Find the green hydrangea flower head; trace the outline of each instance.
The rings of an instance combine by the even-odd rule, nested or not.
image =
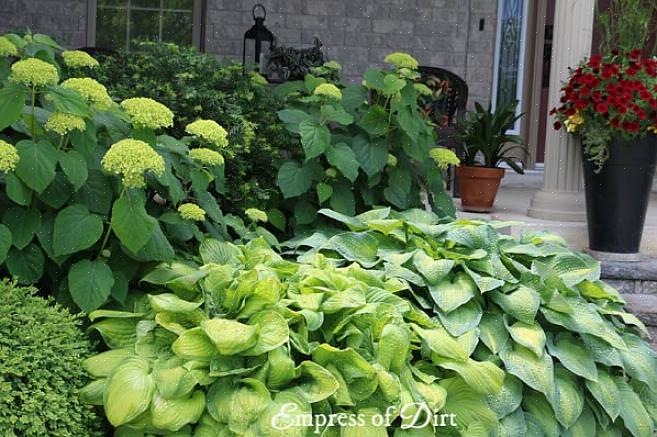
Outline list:
[[[0,172],[7,173],[11,172],[15,169],[17,165],[20,160],[20,156],[18,155],[17,150],[14,146],[0,139]]]
[[[19,56],[18,48],[7,38],[3,36],[0,36],[0,57],[15,56]]]
[[[50,131],[57,133],[59,135],[65,135],[74,130],[83,131],[86,129],[86,124],[83,118],[76,115],[59,112],[53,112],[49,117],[45,125],[45,128]]]
[[[337,177],[337,170],[334,168],[332,167],[325,170],[325,175],[329,178],[333,178]]]
[[[148,98],[139,97],[137,98],[130,98],[122,101],[121,106],[131,119],[133,126],[140,128],[145,128],[154,130],[173,126],[174,113],[164,105],[152,99]]]
[[[146,185],[144,174],[148,172],[160,176],[164,173],[165,167],[164,159],[149,145],[143,141],[132,139],[124,139],[112,145],[103,158],[101,162],[103,169],[110,174],[121,176],[123,184],[125,188],[142,188]]]
[[[227,146],[228,142],[227,138],[228,134],[226,130],[216,122],[212,120],[207,120],[201,119],[191,123],[186,126],[185,131],[202,139],[207,141],[217,147],[222,148]]]
[[[183,220],[194,221],[204,221],[206,213],[202,208],[195,204],[191,203],[186,203],[178,206],[178,212]]]
[[[268,221],[268,217],[266,213],[266,212],[256,208],[249,208],[245,210],[245,213],[248,218],[254,222],[263,222],[263,223]]]
[[[91,78],[71,78],[64,81],[61,85],[66,88],[71,89],[77,92],[95,109],[99,111],[104,111],[110,108],[113,102],[107,91],[106,87]]]
[[[384,62],[388,63],[394,66],[398,69],[402,69],[404,68],[412,70],[417,70],[419,65],[418,61],[413,57],[407,53],[399,52],[395,52],[390,54],[385,57]]]
[[[62,55],[65,65],[71,68],[94,68],[99,66],[99,62],[94,58],[86,52],[79,50],[74,50],[70,51],[66,51],[62,52]]]
[[[342,68],[341,64],[335,61],[328,61],[323,64],[323,67],[327,69],[336,71],[340,71],[343,69]]]
[[[267,79],[263,76],[257,72],[252,72],[251,77],[252,82],[257,85],[267,85],[268,83]]]
[[[391,154],[388,154],[387,163],[388,166],[392,167],[396,167],[398,163],[398,161],[397,157]]]
[[[428,96],[433,96],[433,92],[427,85],[419,83],[417,83],[413,85],[419,95]]]
[[[59,76],[56,66],[36,58],[28,58],[17,62],[12,65],[9,79],[14,82],[22,83],[30,87],[42,87],[50,85],[56,85],[59,81]]]
[[[452,150],[444,148],[435,148],[430,150],[429,154],[436,164],[439,169],[444,170],[448,168],[448,166],[452,165],[456,166],[460,164],[460,160]]]
[[[205,165],[212,166],[219,166],[224,164],[224,160],[223,156],[219,153],[213,150],[206,148],[196,148],[190,150],[189,155],[193,160]]]
[[[338,101],[342,99],[342,95],[341,91],[338,87],[333,84],[328,83],[324,83],[316,87],[313,93],[314,95],[327,98],[333,100],[338,100]]]

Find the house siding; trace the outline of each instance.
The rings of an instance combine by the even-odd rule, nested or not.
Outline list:
[[[490,100],[493,72],[498,0],[259,0],[267,9],[266,25],[277,37],[282,45],[302,46],[311,44],[314,36],[319,37],[329,58],[342,62],[347,80],[357,81],[368,67],[380,66],[385,55],[397,50],[409,52],[424,65],[445,68],[464,78],[470,87],[470,106],[475,100],[486,104]],[[0,5],[0,32],[28,27],[34,31],[53,35],[69,47],[86,46],[87,14],[87,0],[1,0]],[[252,25],[251,9],[257,0],[207,0],[204,45],[206,51],[226,59],[241,59],[244,32]],[[480,20],[484,20],[484,29],[480,30]]]

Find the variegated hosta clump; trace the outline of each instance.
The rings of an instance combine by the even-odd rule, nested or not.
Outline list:
[[[317,233],[290,241],[288,247],[307,250],[300,257],[301,262],[320,253],[344,263],[354,262],[378,272],[387,281],[398,281],[405,286],[395,295],[408,297],[430,315],[434,326],[428,331],[415,328],[414,333],[422,338],[422,351],[432,350],[431,363],[441,369],[430,373],[443,378],[453,377],[477,390],[489,392],[486,403],[473,405],[468,413],[463,412],[463,393],[452,399],[448,390],[445,410],[462,415],[479,433],[461,427],[461,435],[558,436],[653,436],[657,419],[657,356],[639,335],[647,332],[639,319],[623,310],[624,301],[615,289],[601,281],[599,263],[588,256],[570,251],[560,237],[544,234],[526,235],[518,240],[495,231],[506,224],[463,220],[441,224],[434,215],[419,211],[396,213],[381,208],[352,218],[327,210],[319,212],[347,226],[350,232]],[[498,366],[505,371],[502,390],[494,394]],[[449,402],[459,402],[457,411]]]
[[[494,396],[503,386],[504,372],[494,362],[470,359],[479,339],[474,330],[455,338],[402,295],[409,284],[380,271],[364,269],[356,264],[337,267],[320,254],[302,263],[285,261],[260,239],[241,247],[206,239],[201,248],[202,268],[180,263],[163,265],[146,276],[143,282],[157,285],[157,292],[134,304],[134,313],[100,310],[89,315],[110,349],[84,362],[85,367],[96,380],[82,391],[82,398],[89,403],[103,405],[108,420],[126,435],[172,432],[198,437],[235,436],[312,436],[314,429],[305,427],[301,414],[361,413],[364,417],[389,413],[391,429],[401,427],[400,409],[405,406],[404,418],[411,423],[420,403],[436,411],[453,411],[460,426],[470,431],[497,424],[496,414],[486,406],[486,395]],[[387,436],[385,424],[377,427],[366,420],[362,426],[319,428],[317,436]],[[347,250],[359,251],[348,238],[334,242]],[[434,435],[429,428],[411,435],[398,429],[394,436]]]

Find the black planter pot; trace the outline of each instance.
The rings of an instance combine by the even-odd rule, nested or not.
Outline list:
[[[589,237],[589,249],[597,251],[619,253],[638,253],[640,246],[657,159],[657,136],[650,135],[644,139],[627,141],[620,139],[613,140],[609,147],[610,157],[598,175],[594,172],[595,166],[584,156],[583,160]]]

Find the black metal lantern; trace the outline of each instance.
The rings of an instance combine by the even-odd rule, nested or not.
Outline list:
[[[266,8],[261,4],[256,4],[252,10],[252,14],[255,24],[244,34],[243,59],[244,68],[246,68],[247,56],[247,40],[251,40],[254,41],[254,63],[259,66],[260,71],[264,73],[264,65],[265,59],[262,46],[263,42],[269,42],[269,46],[266,51],[270,51],[274,42],[275,38],[271,31],[270,32],[264,24],[266,17]],[[262,15],[255,15],[258,9],[262,10]]]

